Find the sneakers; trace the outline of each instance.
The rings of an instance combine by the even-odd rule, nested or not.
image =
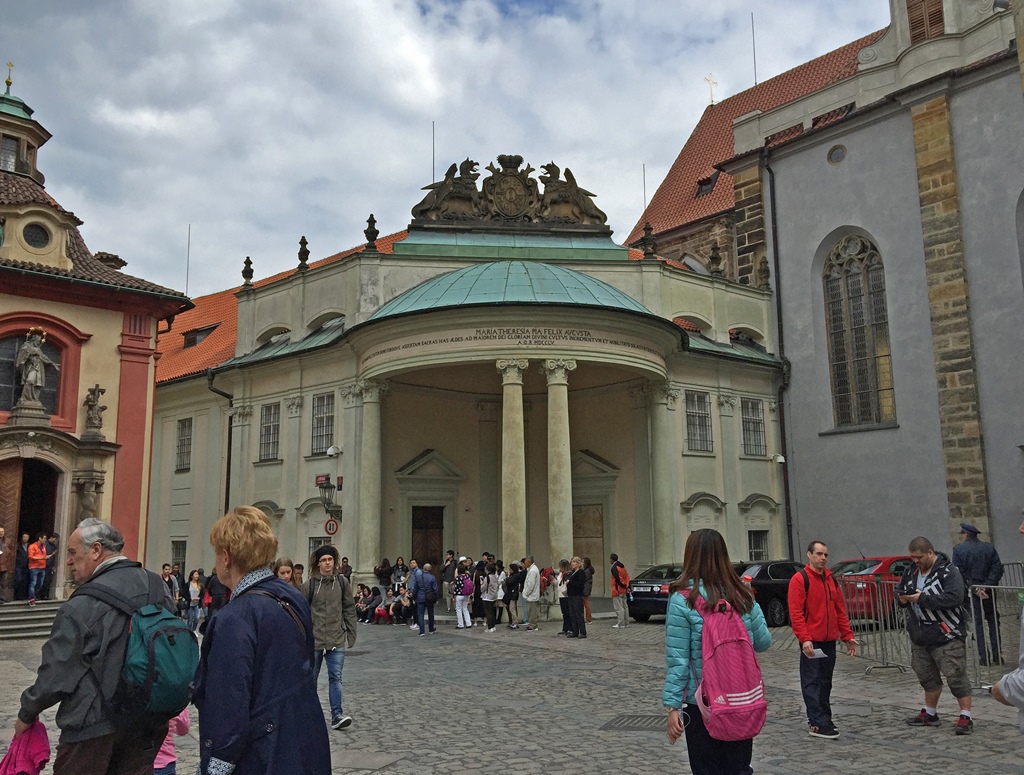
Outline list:
[[[906,724],[913,726],[922,726],[935,727],[940,725],[940,720],[937,714],[930,714],[923,708],[917,715],[906,719]]]
[[[466,628],[462,625],[457,625],[456,629],[464,629]]]
[[[419,628],[418,624],[413,624],[409,626],[411,630],[418,630]]]
[[[968,735],[972,733],[973,729],[973,722],[972,718],[964,715],[960,715],[954,725],[954,733],[957,735]]]
[[[492,633],[496,632],[496,628],[494,627],[484,630],[488,633]]]
[[[333,719],[331,725],[332,729],[344,729],[350,726],[353,720],[350,716],[344,715],[342,716],[338,716]]]
[[[625,627],[618,624],[613,624],[612,627],[614,629],[624,628]]]
[[[514,630],[519,629],[519,626],[516,624],[510,624],[512,625],[507,625],[507,628],[510,629]]]
[[[811,725],[809,728],[809,734],[812,736],[825,739],[836,739],[841,735],[834,725],[822,726],[822,727]]]
[[[538,628],[532,625],[528,625],[525,627],[526,631],[536,631],[539,629]]]
[[[29,600],[29,605],[31,606],[35,606],[36,604],[36,600],[37,599],[33,598]]]

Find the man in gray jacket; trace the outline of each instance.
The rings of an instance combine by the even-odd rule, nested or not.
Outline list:
[[[303,593],[310,604],[312,621],[316,663],[315,670],[318,679],[323,662],[327,663],[329,684],[328,691],[332,717],[331,725],[333,729],[344,729],[352,725],[352,718],[343,713],[342,673],[346,647],[354,647],[356,640],[356,616],[355,603],[348,580],[340,573],[339,554],[334,546],[326,545],[317,549],[313,558],[316,567],[311,573],[309,581],[303,585]]]
[[[42,711],[60,702],[55,721],[61,732],[53,767],[54,775],[140,775],[153,772],[153,760],[167,731],[166,722],[157,728],[125,729],[113,724],[109,704],[116,691],[122,669],[130,619],[107,603],[85,594],[74,594],[59,608],[49,638],[42,648],[42,660],[35,683],[23,692],[15,730],[15,738],[27,731]],[[83,520],[67,543],[67,564],[80,588],[93,584],[111,588],[139,605],[158,604],[170,611],[174,610],[169,594],[157,577],[123,555],[124,538],[114,527],[95,519]]]

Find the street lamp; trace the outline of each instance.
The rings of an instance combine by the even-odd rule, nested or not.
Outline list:
[[[318,477],[317,485],[319,490],[321,503],[330,517],[340,520],[342,508],[335,504],[335,498],[336,492],[341,488],[331,482],[327,476],[322,477]]]

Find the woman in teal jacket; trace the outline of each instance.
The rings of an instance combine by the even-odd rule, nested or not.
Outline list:
[[[702,675],[702,615],[693,608],[695,595],[683,596],[695,587],[711,607],[724,598],[741,616],[757,652],[766,651],[772,643],[761,608],[754,601],[752,592],[739,578],[732,567],[722,535],[717,530],[701,529],[690,534],[685,545],[682,576],[670,586],[666,626],[666,677],[662,700],[668,712],[668,738],[672,745],[685,732],[689,762],[693,775],[747,775],[751,774],[752,739],[736,741],[718,741],[708,734],[694,696]]]

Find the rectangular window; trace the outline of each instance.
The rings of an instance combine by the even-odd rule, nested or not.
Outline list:
[[[333,443],[334,429],[334,393],[329,393],[313,395],[312,430],[312,438],[311,455],[323,455]]]
[[[741,398],[743,446],[744,455],[753,456],[765,456],[767,452],[763,408],[763,403],[760,399]]]
[[[259,461],[271,461],[279,459],[280,421],[280,403],[276,403],[261,406],[259,454]]]
[[[171,557],[170,562],[173,566],[176,562],[180,567],[183,573],[187,573],[185,564],[186,558],[187,540],[171,540]]]
[[[748,530],[748,546],[749,560],[755,562],[763,562],[769,560],[769,531],[765,530]]]
[[[685,390],[687,447],[689,451],[696,451],[713,452],[710,393],[706,392],[691,391]]]
[[[17,138],[4,136],[0,142],[0,169],[12,172],[16,171],[19,146],[19,142]]]
[[[908,19],[912,45],[944,34],[944,23],[943,0],[907,0]]]
[[[176,472],[190,471],[191,463],[192,435],[192,418],[178,419],[177,426],[176,467]]]

